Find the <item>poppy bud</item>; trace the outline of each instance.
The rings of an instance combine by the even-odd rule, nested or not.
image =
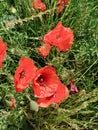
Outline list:
[[[38,106],[36,102],[32,100],[30,102],[30,110],[32,110],[38,112],[39,107]]]
[[[12,13],[16,13],[17,11],[15,7],[12,7],[11,10]]]

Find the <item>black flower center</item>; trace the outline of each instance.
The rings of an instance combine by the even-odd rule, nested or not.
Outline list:
[[[37,80],[38,83],[43,83],[44,81],[44,77],[41,75],[40,75]]]
[[[20,78],[24,78],[25,74],[25,73],[24,69],[20,74]]]

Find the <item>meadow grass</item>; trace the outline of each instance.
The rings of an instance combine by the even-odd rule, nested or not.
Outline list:
[[[31,0],[0,0],[0,36],[8,45],[7,54],[3,63],[3,69],[0,69],[0,130],[62,130],[98,130],[98,41],[98,19],[97,21],[98,4],[97,0],[71,0],[70,5],[66,6],[62,13],[58,15],[54,12],[56,5],[56,0],[43,0],[47,6],[47,10],[42,13],[31,8]],[[78,89],[79,89],[79,93],[69,96],[68,100],[64,101],[58,106],[53,106],[44,109],[40,108],[38,112],[31,111],[29,105],[29,101],[26,96],[26,93],[30,95],[31,99],[34,99],[33,95],[29,88],[25,91],[21,93],[16,93],[14,90],[13,76],[18,65],[19,60],[23,56],[29,57],[34,61],[36,66],[40,68],[46,65],[51,65],[55,67],[58,75],[60,79],[64,84],[68,86],[71,79],[75,82]],[[43,36],[50,30],[54,28],[59,21],[61,21],[65,27],[69,27],[73,30],[74,34],[74,43],[70,49],[66,52],[59,52],[54,46],[52,49],[48,57],[45,59],[38,53],[37,48],[44,44],[38,39]],[[15,109],[10,109],[7,105],[5,101],[6,97],[13,94],[17,101],[17,105]],[[12,6],[17,10],[14,14],[12,11]]]

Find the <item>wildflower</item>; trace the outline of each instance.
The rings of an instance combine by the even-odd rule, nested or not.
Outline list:
[[[33,88],[35,97],[40,98],[37,101],[38,105],[41,107],[48,107],[50,104],[55,103],[60,103],[62,100],[67,99],[68,95],[68,91],[67,87],[62,84],[58,77],[54,68],[50,66],[46,66],[38,70],[37,71],[35,77],[34,77],[32,82],[33,84]]]
[[[54,94],[56,91],[58,87],[59,82],[60,82],[56,73],[55,69],[53,67],[49,66],[46,66],[42,68],[37,71],[34,78],[33,79],[33,83],[32,81],[33,85],[34,93],[35,97],[44,98],[44,97],[48,97]]]
[[[58,9],[58,13],[61,13],[66,5],[68,4],[70,0],[59,0],[57,1]]]
[[[5,43],[4,45],[2,39],[0,39],[0,68],[4,67],[2,65],[2,63],[6,54],[7,44]]]
[[[74,37],[72,30],[70,28],[66,28],[61,24],[63,23],[59,22],[54,29],[50,31],[45,35],[43,40],[44,42],[45,43],[50,44],[55,46],[61,51],[66,51],[70,48],[73,43]]]
[[[46,5],[40,0],[34,0],[33,4],[32,2],[32,7],[35,9],[37,9],[41,11],[47,10],[46,9]]]
[[[38,49],[39,53],[45,58],[47,57],[45,56],[48,56],[52,46],[49,46],[51,45],[46,43],[44,44],[39,48]]]
[[[61,102],[62,101],[67,99],[69,95],[69,92],[66,86],[64,86],[61,82],[58,86],[58,87],[55,93],[49,97],[43,98],[39,98],[37,101],[38,105],[41,107],[47,107],[52,104],[60,104]]]
[[[32,80],[34,76],[37,69],[34,64],[32,60],[28,58],[24,57],[22,57],[19,63],[19,65],[16,71],[14,76],[14,80],[15,88],[16,92],[21,92],[27,88],[29,84]]]
[[[80,92],[79,91],[77,88],[76,84],[71,80],[70,83],[70,92],[71,94],[76,93]]]

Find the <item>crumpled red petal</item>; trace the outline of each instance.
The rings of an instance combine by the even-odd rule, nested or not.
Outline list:
[[[33,84],[33,88],[35,97],[42,98],[49,97],[55,93],[58,87],[60,80],[59,80],[55,70],[53,67],[49,66],[46,66],[38,70],[37,71],[35,77],[34,77],[32,82]]]
[[[60,83],[58,88],[56,92],[54,92],[56,93],[51,96],[46,98],[39,98],[37,101],[37,102],[40,107],[44,107],[45,108],[50,106],[50,105],[55,103],[56,104],[60,104],[62,101],[67,99],[69,95],[69,92],[66,86],[65,86],[61,83]]]
[[[48,56],[52,47],[53,46],[49,46],[51,45],[46,43],[44,44],[39,48],[38,49],[39,53],[45,58]]]
[[[4,44],[1,38],[0,39],[0,68],[4,68],[3,67],[2,63],[6,54],[7,44],[5,42]]]
[[[54,29],[50,31],[45,35],[43,40],[45,44],[46,43],[56,46],[60,51],[66,51],[71,47],[73,43],[74,37],[72,30],[70,28],[66,28],[61,24],[63,23],[59,22]]]
[[[34,64],[32,60],[28,58],[24,57],[22,57],[19,63],[19,65],[15,73],[14,77],[15,91],[17,92],[21,92],[27,88],[29,84],[32,80],[35,75],[37,68]]]

